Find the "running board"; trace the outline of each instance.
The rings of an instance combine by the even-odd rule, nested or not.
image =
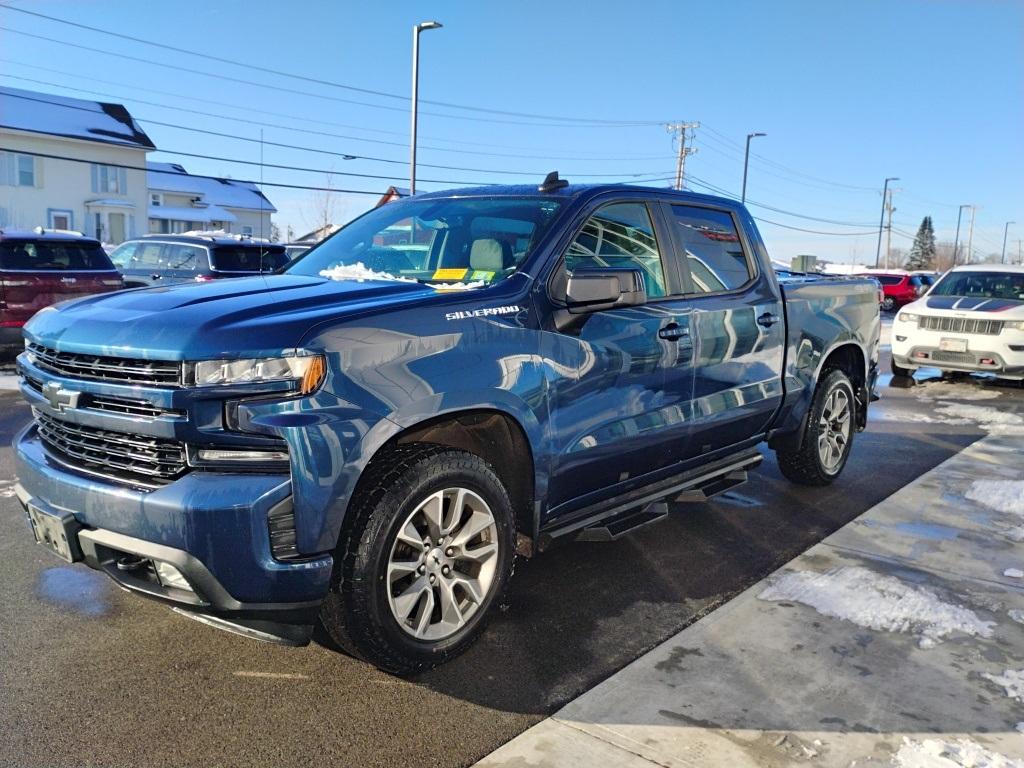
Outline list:
[[[602,524],[583,529],[575,537],[575,541],[592,542],[608,542],[613,541],[644,526],[657,522],[667,517],[668,513],[668,506],[666,502],[660,501],[651,503],[639,510],[621,515],[611,519]]]
[[[705,502],[715,496],[721,494],[747,482],[748,476],[746,470],[737,470],[715,478],[710,479],[699,485],[684,491],[674,498],[673,501],[683,503]]]

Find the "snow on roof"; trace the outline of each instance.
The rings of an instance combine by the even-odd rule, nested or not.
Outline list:
[[[230,222],[237,222],[237,217],[229,211],[219,206],[213,205],[198,207],[183,206],[179,207],[171,206],[154,206],[150,205],[148,211],[148,217],[154,219],[164,219],[197,222],[209,222],[213,221]]]
[[[190,175],[179,163],[150,162],[146,164],[148,189],[202,197],[207,204],[277,213],[276,209],[255,184],[231,179],[207,178]]]
[[[123,105],[70,98],[2,86],[0,90],[0,127],[43,134],[152,150],[156,148],[154,144]]]

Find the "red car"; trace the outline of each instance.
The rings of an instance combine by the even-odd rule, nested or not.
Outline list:
[[[123,287],[123,279],[97,241],[73,232],[37,229],[32,231],[17,231],[0,229],[0,349],[22,348],[22,327],[38,310],[64,300],[102,292],[114,291]]]
[[[883,292],[881,303],[882,310],[891,312],[921,297],[928,290],[929,286],[920,276],[907,273],[895,272],[889,273],[871,272],[857,275],[857,277],[872,278],[876,280],[881,284]]]

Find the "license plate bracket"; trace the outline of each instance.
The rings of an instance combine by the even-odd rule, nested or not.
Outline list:
[[[939,349],[943,351],[954,352],[968,352],[968,339],[944,338],[940,339]]]
[[[67,562],[75,562],[82,559],[82,555],[78,540],[78,533],[82,527],[71,513],[66,513],[58,515],[47,512],[28,502],[27,507],[28,517],[37,543]]]

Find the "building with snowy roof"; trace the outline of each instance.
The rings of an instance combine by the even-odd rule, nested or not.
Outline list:
[[[270,238],[271,216],[277,210],[255,184],[230,179],[190,175],[181,164],[148,162],[148,206],[149,232],[162,234],[179,233],[195,230],[222,230],[228,233]]]
[[[156,147],[124,106],[0,86],[0,227],[27,229],[38,227],[78,230],[114,245],[146,231],[148,197],[146,173],[146,155]]]

